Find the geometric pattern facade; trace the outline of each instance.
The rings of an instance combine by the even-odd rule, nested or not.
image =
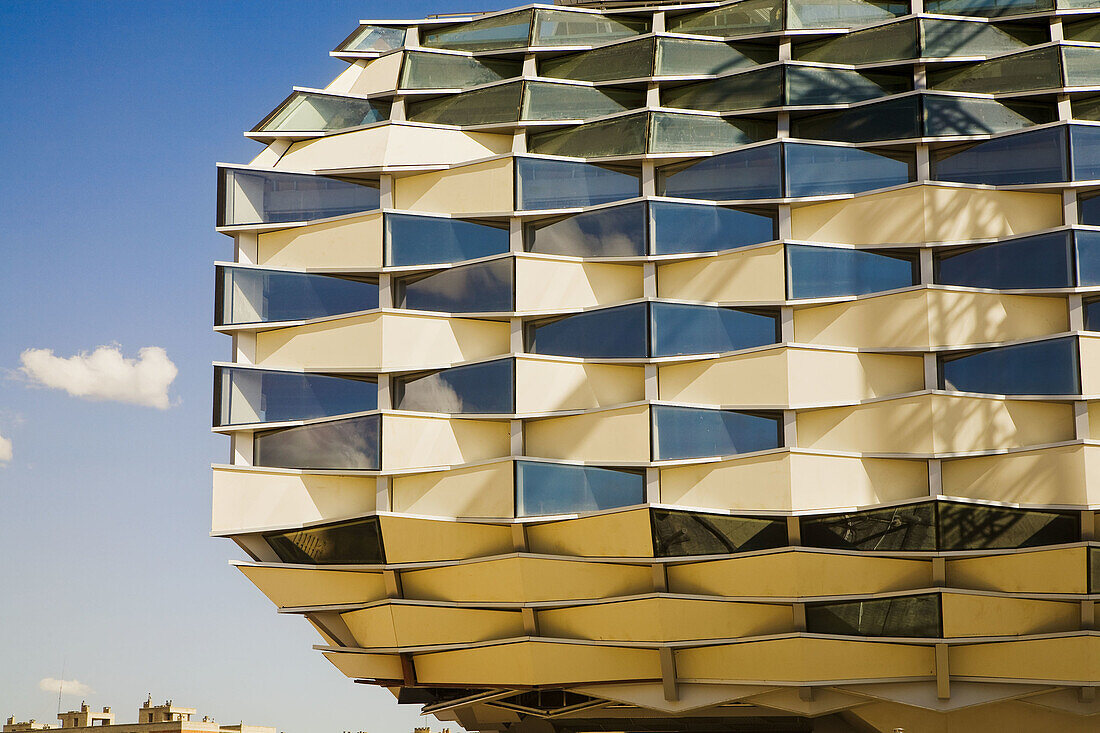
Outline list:
[[[219,165],[218,230],[235,239],[235,260],[217,264],[215,329],[233,337],[233,360],[215,364],[214,430],[231,438],[231,462],[214,467],[213,533],[232,538],[252,558],[238,567],[282,612],[304,616],[322,636],[318,648],[342,673],[475,731],[1089,731],[1100,725],[1100,558],[1096,512],[1100,507],[1100,7],[1089,0],[742,0],[732,3],[567,3],[420,21],[362,23],[332,54],[350,65],[326,89],[298,89],[248,134],[266,147],[250,165]]]

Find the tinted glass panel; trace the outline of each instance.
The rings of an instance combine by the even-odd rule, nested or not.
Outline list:
[[[364,125],[388,119],[390,105],[386,102],[301,92],[297,92],[275,112],[256,127],[254,131],[321,131],[336,130]]]
[[[623,172],[584,163],[517,157],[515,163],[518,207],[522,209],[553,209],[591,206],[639,196],[640,192],[639,174]]]
[[[616,256],[640,256],[645,254],[645,203],[640,202],[592,211],[566,218],[545,222],[536,222],[526,225],[527,250],[532,252],[585,257]]]
[[[370,518],[322,527],[267,534],[265,539],[282,561],[287,563],[324,565],[335,564],[381,564],[385,562],[380,526],[377,518]]]
[[[644,94],[639,91],[606,89],[593,87],[531,81],[526,83],[523,110],[523,120],[555,120],[584,119],[606,115],[644,106],[645,102]]]
[[[941,637],[940,595],[936,594],[910,596],[824,604],[807,604],[806,609],[807,632],[814,633],[856,636],[909,637],[932,638]]]
[[[652,254],[668,254],[719,251],[770,241],[776,238],[776,216],[771,213],[754,212],[714,206],[660,202],[650,202],[650,212],[653,222]]]
[[[787,105],[823,105],[858,102],[883,96],[888,93],[884,87],[855,71],[795,66],[787,66],[786,73]],[[904,91],[908,85],[899,86],[893,91]]]
[[[1093,121],[1100,121],[1100,97],[1094,96],[1092,97],[1076,98],[1071,101],[1073,119]]]
[[[911,286],[919,281],[916,254],[886,254],[863,250],[796,245],[787,245],[788,289],[792,298],[812,298],[866,294]]]
[[[1062,81],[1060,54],[1055,46],[995,59],[929,73],[929,87],[939,90],[987,93],[1040,90],[1061,87]]]
[[[802,541],[805,546],[867,551],[936,551],[936,520],[935,503],[929,502],[891,508],[818,517],[804,517],[800,519]]]
[[[507,258],[489,262],[457,267],[419,278],[402,280],[397,283],[397,288],[399,307],[415,310],[450,312],[500,312],[513,310],[513,259]]]
[[[955,253],[936,254],[937,282],[944,284],[995,289],[1072,287],[1074,283],[1074,266],[1070,235],[1066,232],[1024,238]]]
[[[942,378],[945,389],[969,392],[1010,395],[1063,395],[1079,393],[1077,343],[1075,338],[1070,337],[995,348],[954,358],[942,357]]]
[[[422,29],[421,44],[425,47],[473,51],[523,47],[527,45],[531,21],[531,10],[526,10],[473,21],[433,31]]]
[[[528,139],[528,152],[550,155],[577,157],[602,157],[640,154],[646,152],[646,132],[649,115],[642,113],[634,115],[596,122],[565,129],[530,135]]]
[[[649,152],[683,152],[721,150],[775,137],[775,125],[768,122],[748,119],[730,120],[707,116],[657,112],[650,114]]]
[[[651,513],[653,530],[654,554],[658,557],[728,554],[786,546],[787,542],[785,522],[777,519],[718,515],[653,509]]]
[[[511,122],[519,120],[523,89],[523,84],[518,81],[409,104],[408,109],[409,120],[420,122],[453,125],[468,125]]]
[[[459,414],[460,413],[505,414],[513,412],[513,362],[510,358],[485,363],[452,368],[421,376],[402,377],[396,381],[396,408],[403,410]]]
[[[304,221],[372,210],[379,208],[379,191],[376,184],[356,183],[319,176],[230,169],[221,169],[220,200],[218,226]]]
[[[537,9],[536,15],[535,29],[531,45],[544,46],[594,45],[606,43],[615,39],[636,35],[648,31],[649,23],[640,19],[633,19],[622,16],[603,16],[592,13],[583,13],[544,9]]]
[[[866,2],[862,0],[788,0],[789,12],[787,27],[792,29],[809,28],[850,28],[885,20],[908,13],[910,8],[907,2]]]
[[[781,30],[784,25],[785,2],[781,0],[747,0],[710,10],[669,17],[666,21],[666,27],[671,32],[690,34],[721,36],[736,36]]]
[[[395,266],[455,262],[509,252],[509,235],[507,229],[454,219],[386,213],[385,218],[387,237],[386,264]]]
[[[653,66],[654,38],[647,38],[633,41],[621,43],[580,53],[557,57],[539,59],[538,66],[540,75],[544,77],[580,80],[585,81],[601,81],[641,77],[650,75]]]
[[[958,550],[1009,549],[1075,542],[1080,540],[1079,514],[1032,511],[990,506],[941,502],[939,506],[940,536],[941,549],[947,551]]]
[[[1078,198],[1078,211],[1079,223],[1086,225],[1091,225],[1095,226],[1100,225],[1100,195],[1089,195],[1081,194]]]
[[[399,48],[403,45],[406,32],[405,28],[397,28],[378,26],[364,25],[343,43],[339,46],[339,50],[346,51],[386,51]]]
[[[993,24],[932,19],[922,19],[924,57],[976,56],[1000,54],[1026,47],[1028,43],[1017,36],[1007,33]],[[1029,38],[1033,43],[1038,43],[1049,39],[1040,37]]]
[[[784,78],[783,67],[775,66],[764,69],[723,77],[708,81],[662,89],[661,98],[663,106],[675,108],[716,111],[727,111],[773,107],[784,104]]]
[[[309,374],[215,367],[215,411],[216,425],[227,425],[312,419],[373,410],[377,408],[377,388],[374,381]]]
[[[642,472],[527,461],[516,461],[516,516],[532,516],[595,511],[645,503],[645,478]]]
[[[1100,548],[1096,547],[1090,547],[1088,551],[1088,567],[1089,571],[1088,590],[1089,593],[1100,593]]]
[[[971,183],[998,185],[1054,182],[1068,180],[1064,128],[1051,128],[995,139],[966,148],[933,153],[933,179]]]
[[[378,308],[378,288],[376,283],[341,277],[232,267],[218,267],[219,305],[216,315],[216,325],[222,325],[308,319]]]
[[[1078,285],[1083,286],[1100,285],[1100,232],[1083,230],[1077,230],[1074,234],[1078,271]]]
[[[913,19],[856,32],[832,39],[794,47],[794,59],[844,64],[858,64],[916,58],[917,54],[917,24]]]
[[[380,415],[370,416],[277,430],[256,434],[254,441],[255,466],[309,469],[377,469],[380,465],[379,445]]]
[[[762,48],[751,53],[747,53],[725,43],[669,38],[661,38],[658,42],[655,75],[678,76],[683,75],[721,74],[754,66],[759,63],[775,60],[772,53]]]
[[[1073,179],[1079,181],[1100,179],[1100,127],[1077,125],[1069,125],[1073,168]]]
[[[935,136],[986,134],[1006,132],[1052,121],[1058,117],[1050,105],[1014,101],[1004,102],[988,99],[973,99],[935,95],[923,95],[925,135]]]
[[[1100,25],[1095,17],[1091,17],[1084,20],[1072,22],[1063,21],[1063,35],[1066,40],[1070,40],[1090,42],[1100,42]]]
[[[898,160],[857,148],[839,147],[795,143],[785,145],[784,149],[788,196],[807,196],[859,192],[903,184],[910,181],[914,174],[915,160]]]
[[[773,144],[716,156],[684,167],[673,167],[659,170],[658,189],[662,195],[673,197],[718,200],[777,198],[782,196],[780,144]]]
[[[927,0],[925,7],[926,12],[941,14],[982,16],[991,17],[1038,12],[1052,8],[1054,3],[1049,0]]]
[[[1085,326],[1086,330],[1095,331],[1100,331],[1100,300],[1085,301]]]
[[[912,96],[869,105],[791,120],[791,130],[794,137],[810,139],[831,140],[843,142],[864,142],[880,140],[916,138],[921,134],[919,125],[920,103],[918,98]]]
[[[656,435],[654,457],[659,460],[732,455],[776,448],[782,445],[779,433],[781,419],[775,415],[753,414],[738,411],[677,407],[659,405],[651,407]]]
[[[1100,50],[1093,47],[1062,46],[1063,63],[1067,86],[1094,86],[1100,83],[1100,70],[1097,63]]]
[[[645,302],[629,305],[586,312],[552,321],[532,324],[527,327],[527,351],[532,353],[581,357],[628,358],[639,358],[647,356],[647,310]]]
[[[657,357],[692,354],[718,353],[777,343],[778,320],[775,314],[765,314],[736,309],[666,303],[653,303],[651,307],[652,355]]]
[[[450,89],[471,87],[521,75],[522,63],[495,59],[483,59],[447,54],[410,51],[406,53],[402,74],[401,87],[407,89]]]

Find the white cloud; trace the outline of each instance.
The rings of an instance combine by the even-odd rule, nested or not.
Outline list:
[[[12,460],[13,454],[13,448],[11,440],[0,435],[0,467]]]
[[[57,693],[60,687],[62,694],[86,696],[95,692],[87,685],[77,680],[60,680],[52,678],[43,678],[39,683],[40,690],[53,693]]]
[[[118,346],[100,346],[92,353],[82,352],[69,358],[57,357],[48,349],[28,349],[21,354],[22,372],[34,382],[46,387],[62,389],[74,396],[96,401],[115,401],[164,409],[170,407],[168,388],[179,371],[161,347],[146,347],[141,349],[137,359],[125,358]]]

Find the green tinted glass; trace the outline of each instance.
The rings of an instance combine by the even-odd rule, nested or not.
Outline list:
[[[792,135],[798,138],[852,142],[865,142],[881,140],[914,138],[920,136],[919,119],[919,99],[915,95],[894,100],[792,120],[791,127]]]
[[[937,593],[893,598],[884,598],[847,602],[820,604],[807,604],[806,609],[807,631],[813,633],[858,636],[910,637],[931,638],[941,637],[941,620],[940,597]]]
[[[951,15],[967,15],[983,17],[994,17],[1038,12],[1053,9],[1053,0],[926,0],[925,11],[931,13]]]
[[[647,38],[612,45],[607,47],[554,58],[540,59],[538,66],[540,76],[546,77],[590,81],[599,81],[645,77],[652,73],[654,52],[654,38]]]
[[[1027,47],[1027,42],[988,23],[929,19],[922,19],[922,56],[927,57],[978,56],[1000,54]]]
[[[1100,121],[1100,96],[1094,96],[1081,99],[1074,99],[1072,102],[1072,112],[1075,119],[1094,121]]]
[[[763,61],[775,60],[761,50],[749,55],[726,43],[683,39],[663,38],[658,40],[654,75],[677,76],[700,74],[721,74],[752,67]]]
[[[1066,40],[1090,42],[1100,42],[1100,19],[1089,18],[1091,19],[1070,23],[1063,23],[1063,35]]]
[[[780,106],[783,102],[783,68],[778,66],[708,81],[662,90],[662,102],[665,107],[717,111],[725,111]]]
[[[917,55],[917,26],[915,20],[906,20],[901,22],[855,32],[829,40],[795,47],[794,58],[800,60],[847,64],[857,64],[908,59],[913,58]]]
[[[925,134],[931,136],[990,134],[1019,129],[1055,120],[1057,116],[1052,105],[1016,102],[1005,103],[995,100],[936,95],[926,95],[924,99],[924,114]]]
[[[929,78],[931,89],[986,93],[1039,90],[1061,86],[1061,75],[1060,56],[1057,48],[1049,47],[965,66],[932,73]]]
[[[651,115],[648,153],[661,153],[706,151],[718,151],[770,138],[775,136],[775,124],[763,121],[746,119],[734,120],[705,116],[658,112]]]
[[[399,48],[404,44],[406,29],[382,26],[364,25],[341,44],[337,50],[342,51],[355,51],[359,52],[372,51],[387,51]]]
[[[1100,84],[1100,67],[1097,62],[1100,61],[1100,48],[1064,46],[1062,52],[1067,86],[1092,86]]]
[[[537,9],[535,19],[535,28],[532,41],[533,46],[558,46],[599,45],[618,39],[641,34],[649,31],[649,22],[645,20],[620,16],[605,16],[593,13],[574,12],[561,10]]]
[[[527,82],[523,108],[523,120],[557,120],[584,119],[606,115],[644,106],[644,93],[635,91],[604,89],[586,86],[540,82]]]
[[[416,103],[409,105],[408,118],[413,121],[455,125],[469,125],[517,121],[519,116],[523,85],[519,82],[515,82]]]
[[[311,93],[297,92],[257,127],[253,131],[321,131],[345,129],[388,119],[390,106],[388,102],[381,100],[376,101]]]
[[[645,152],[647,115],[643,113],[530,136],[528,150],[533,153],[580,157],[598,157],[640,154]]]
[[[406,55],[402,72],[401,87],[407,89],[454,89],[471,87],[521,75],[522,63],[502,60],[486,60],[465,56],[409,51]]]
[[[892,76],[873,79],[854,71],[839,69],[825,69],[813,67],[787,66],[786,74],[787,103],[791,105],[813,105],[851,103],[883,96],[891,92],[903,91],[904,87],[898,84]]]
[[[1096,8],[1100,7],[1100,0],[1057,0],[1056,6],[1060,9],[1075,9]]]
[[[784,4],[783,0],[745,0],[712,10],[670,17],[666,21],[666,27],[670,32],[729,37],[783,30]]]
[[[473,51],[526,47],[528,41],[532,11],[526,10],[473,21],[432,31],[423,30],[421,40],[421,45],[428,48],[438,48]]]
[[[908,2],[891,2],[887,0],[876,2],[868,2],[861,0],[788,0],[789,8],[787,27],[791,29],[818,28],[852,28],[886,20],[903,15],[909,12]]]

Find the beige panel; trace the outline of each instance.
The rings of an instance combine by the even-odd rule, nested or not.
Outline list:
[[[669,641],[731,638],[786,633],[794,630],[791,606],[664,598],[651,598],[631,601],[566,608],[540,610],[538,614],[539,632],[544,636],[611,641]]]
[[[256,363],[261,365],[311,368],[320,367],[376,368],[381,365],[382,314],[375,313],[366,315],[260,332],[256,337]]]
[[[659,366],[659,392],[661,400],[713,405],[763,405],[772,406],[789,404],[788,374],[789,370],[789,351],[783,347],[703,361],[693,361]]]
[[[375,510],[375,481],[374,477],[299,474],[220,468],[214,468],[212,531],[218,533],[305,523],[358,515]]]
[[[485,212],[513,211],[513,179],[511,158],[503,158],[441,171],[396,178],[394,182],[395,207],[401,209],[455,214]]]
[[[1084,548],[1058,549],[1005,554],[986,557],[951,559],[947,560],[947,582],[953,587],[1014,593],[1087,593],[1087,554]]]
[[[947,713],[900,704],[874,703],[855,708],[850,712],[871,727],[867,730],[885,731],[902,730],[924,733],[975,733],[987,731],[1002,733],[1036,733],[1040,731],[1056,731],[1060,733],[1096,733],[1097,718],[1057,711],[1024,702],[1006,701],[976,705]]]
[[[359,647],[370,649],[390,649],[398,646],[397,636],[392,611],[394,606],[387,604],[344,613],[341,616]]]
[[[368,214],[294,228],[258,233],[257,264],[272,267],[360,270],[381,267],[383,262],[383,239],[382,212]]]
[[[589,557],[653,557],[652,534],[649,509],[635,510],[575,519],[528,525],[527,530],[528,547],[532,553]]]
[[[931,563],[925,560],[911,560],[793,551],[681,565],[670,565],[667,570],[669,591],[674,593],[712,595],[736,597],[792,597],[874,593],[924,588],[931,585]]]
[[[383,365],[392,368],[416,368],[443,362],[472,361],[509,353],[510,325],[506,322],[420,315],[388,313],[383,323]]]
[[[953,675],[980,677],[1078,681],[1093,684],[1100,678],[1100,638],[1090,636],[966,645],[952,648],[950,655],[950,668]]]
[[[250,566],[239,566],[240,570],[274,603],[281,608],[288,607],[375,601],[387,597],[381,573],[323,570],[317,569]]]
[[[553,260],[522,257],[516,258],[516,311],[555,311],[615,304],[642,297],[642,266]]]
[[[345,675],[350,678],[382,679],[389,680],[401,680],[403,676],[400,658],[397,654],[389,655],[355,653],[323,652],[324,656]]]
[[[795,206],[792,210],[792,237],[801,240],[854,244],[920,243],[1002,237],[1054,227],[1062,223],[1061,199],[1057,194],[999,191],[927,185],[910,187],[901,190],[870,194],[840,201]]]
[[[400,123],[383,123],[364,129],[329,135],[292,144],[276,165],[276,169],[320,171],[382,166],[442,165],[460,163],[483,158],[508,151],[511,145],[511,136],[424,127]]]
[[[679,650],[676,655],[677,673],[681,679],[736,681],[786,681],[795,682],[884,678],[925,677],[935,674],[935,657],[933,647],[910,645],[808,638],[793,638]]]
[[[375,607],[343,614],[344,619],[359,645],[365,648],[386,648],[474,642],[523,636],[524,630],[520,611],[504,611],[423,606],[398,604]]]
[[[469,463],[494,458],[510,456],[510,430],[508,421],[496,421],[385,414],[382,420],[382,468],[387,469],[400,469]]]
[[[359,95],[367,95],[380,92],[393,91],[397,89],[401,65],[404,55],[403,51],[386,55],[376,59],[366,61],[360,74],[348,89],[349,93]]]
[[[1100,401],[1093,401],[1088,403],[1088,418],[1089,438],[1096,440],[1100,438]]]
[[[1084,335],[1078,337],[1082,387],[1082,394],[1089,395],[1095,395],[1100,394],[1100,337]]]
[[[933,345],[961,344],[983,342],[1007,341],[1063,332],[1068,329],[1068,309],[1064,297],[1050,297],[943,291],[928,291],[928,311]]]
[[[945,637],[988,636],[1002,636],[1051,633],[1077,630],[1080,622],[1080,604],[1076,603],[1045,601],[949,593],[944,593],[943,598],[943,631]]]
[[[519,357],[516,361],[516,410],[521,413],[531,413],[589,409],[644,400],[644,367],[567,362]]]
[[[392,477],[392,499],[394,511],[404,513],[462,517],[514,517],[513,464],[509,461],[455,470],[397,476]]]
[[[601,411],[582,415],[527,421],[525,438],[527,455],[549,458],[558,458],[588,461],[619,461],[644,462],[650,460],[650,422],[648,405]]]
[[[943,494],[974,499],[1030,504],[1086,505],[1090,503],[1089,483],[1086,479],[1086,466],[1100,459],[1100,453],[1095,446],[1073,445],[1031,451],[944,461],[941,465]]]
[[[463,559],[499,555],[513,551],[510,526],[402,517],[383,515],[380,519],[385,545],[387,563],[423,562]]]
[[[699,301],[736,302],[772,302],[785,300],[785,263],[783,246],[779,244],[740,251],[736,250],[725,254],[658,266],[658,297]]]

